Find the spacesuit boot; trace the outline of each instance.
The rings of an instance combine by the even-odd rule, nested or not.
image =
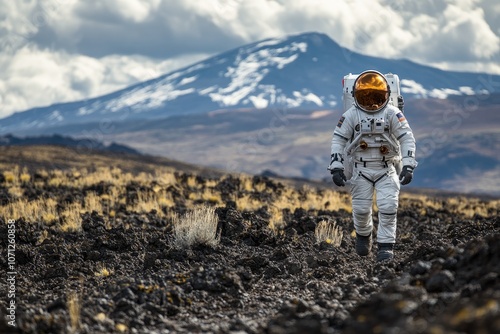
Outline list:
[[[394,258],[394,254],[393,250],[394,244],[392,243],[378,243],[377,261],[379,262],[392,260]]]
[[[369,236],[363,236],[357,233],[356,234],[356,238],[355,249],[357,254],[361,256],[367,256],[370,252],[372,245],[372,237],[371,232]]]

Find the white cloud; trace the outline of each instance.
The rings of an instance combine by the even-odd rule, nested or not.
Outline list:
[[[104,95],[138,82],[152,79],[179,67],[186,66],[207,56],[200,54],[160,61],[139,56],[128,56],[112,55],[98,59],[86,56],[37,49],[33,46],[25,46],[17,51],[12,58],[8,55],[0,54],[0,67],[4,70],[0,71],[0,102],[2,106],[0,116],[6,116],[15,111],[28,109],[37,106],[43,106],[58,102],[67,102]]]
[[[482,62],[427,62],[428,65],[436,67],[444,70],[455,71],[477,72],[484,73],[493,73],[500,74],[500,63],[496,61],[486,61]]]
[[[342,45],[355,51],[381,57],[405,58],[451,70],[500,72],[500,6],[497,0],[380,0],[376,1],[282,0],[182,0],[103,0],[89,1],[67,0],[28,0],[24,1],[3,1],[0,6],[0,97],[3,106],[0,116],[31,107],[100,95],[161,74],[207,55],[221,52],[260,39],[307,31],[317,31],[325,33]]]
[[[488,60],[496,55],[498,57],[500,49],[500,39],[491,29],[484,19],[484,13],[481,8],[465,7],[461,7],[449,4],[440,17],[431,17],[424,15],[416,16],[410,20],[410,30],[415,32],[416,38],[415,42],[404,50],[414,55],[417,59],[434,62],[456,62]]]

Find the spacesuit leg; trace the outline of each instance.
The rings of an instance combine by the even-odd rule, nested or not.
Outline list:
[[[351,180],[351,184],[352,206],[354,226],[356,231],[359,235],[366,236],[371,235],[373,227],[372,214],[373,192],[374,192],[373,184],[357,174],[355,169],[353,178]]]
[[[388,175],[375,184],[376,192],[377,206],[379,211],[378,215],[379,219],[379,225],[377,235],[377,243],[395,243],[396,230],[397,214],[400,185],[397,173],[393,166],[388,170]]]

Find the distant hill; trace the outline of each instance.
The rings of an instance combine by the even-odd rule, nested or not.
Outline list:
[[[212,168],[201,167],[162,157],[96,150],[81,150],[75,147],[70,147],[51,145],[29,145],[21,147],[13,146],[0,146],[0,171],[9,171],[17,166],[21,168],[26,167],[33,172],[39,169],[53,169],[68,170],[74,168],[85,168],[90,171],[98,169],[102,167],[109,168],[119,168],[125,173],[129,173],[138,174],[143,172],[153,174],[162,169],[172,171],[192,173],[203,175],[207,177],[220,177],[226,174],[222,171]]]
[[[0,146],[22,146],[45,145],[53,145],[76,148],[80,151],[93,151],[95,150],[113,152],[118,153],[141,154],[136,150],[124,145],[118,144],[113,142],[107,145],[96,140],[84,139],[77,139],[67,136],[58,135],[25,137],[18,137],[8,134],[9,135],[0,136]]]

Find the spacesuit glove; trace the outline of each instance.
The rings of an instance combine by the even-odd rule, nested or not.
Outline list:
[[[333,182],[338,186],[345,186],[346,177],[344,174],[343,169],[336,168],[331,171],[332,177]]]
[[[414,168],[410,166],[404,166],[401,173],[400,174],[399,178],[402,185],[406,185],[410,183],[412,181],[413,175],[413,170]]]

